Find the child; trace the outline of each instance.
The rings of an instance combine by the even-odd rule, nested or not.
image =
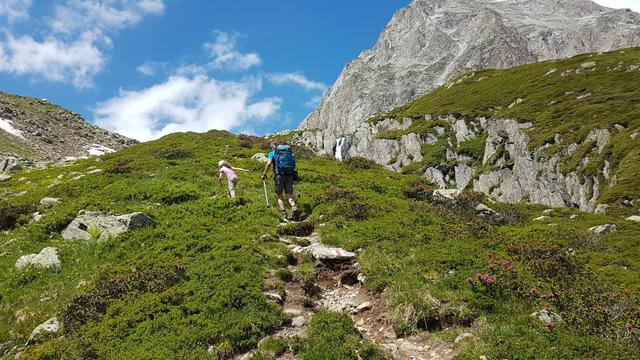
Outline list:
[[[220,160],[218,164],[219,166],[219,181],[222,185],[222,179],[226,176],[228,184],[229,191],[228,192],[228,198],[235,198],[235,188],[238,182],[238,178],[236,172],[237,171],[243,171],[248,172],[248,170],[232,167],[230,164],[223,160]]]

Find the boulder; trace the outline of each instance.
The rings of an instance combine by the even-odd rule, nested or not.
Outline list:
[[[549,326],[553,326],[562,321],[562,319],[559,315],[549,311],[547,309],[543,309],[538,311],[531,314],[531,316],[536,318],[543,322],[547,325]]]
[[[42,199],[41,198],[40,205],[43,208],[48,208],[53,207],[59,205],[62,201],[61,199],[57,198],[46,197]]]
[[[372,307],[371,303],[367,301],[367,302],[362,303],[357,306],[354,311],[354,313],[359,313],[365,311],[370,310]]]
[[[594,211],[595,214],[604,214],[607,212],[609,205],[607,204],[598,204]]]
[[[139,212],[117,216],[101,212],[93,212],[81,210],[78,215],[61,233],[62,237],[67,240],[83,240],[88,241],[96,238],[103,240],[116,237],[127,230],[136,229],[152,226],[155,224],[153,220],[143,213]]]
[[[19,258],[16,262],[15,267],[18,269],[22,269],[28,266],[31,266],[43,268],[56,268],[61,266],[61,262],[58,256],[57,249],[53,247],[48,247],[43,249],[39,254],[33,254],[25,255]]]
[[[477,212],[479,216],[484,217],[491,217],[497,215],[498,213],[494,210],[483,204],[478,204],[475,208],[476,214]]]
[[[12,157],[5,157],[7,158],[0,159],[0,172],[4,172],[17,171],[21,169],[22,169],[22,167],[18,158]]]
[[[312,245],[306,248],[305,250],[311,253],[315,259],[320,260],[351,260],[356,258],[356,254],[345,250],[341,248],[328,247],[328,246],[318,244],[316,245]]]
[[[44,217],[44,215],[39,212],[36,212],[31,214],[32,218],[30,222],[31,223],[36,223],[43,219]]]
[[[640,222],[640,216],[636,215],[632,215],[634,216],[629,216],[631,217],[626,218],[626,220],[636,222]]]
[[[456,201],[457,197],[461,194],[461,191],[456,189],[438,189],[433,191],[433,199],[437,201]]]
[[[293,318],[291,322],[291,326],[294,327],[300,327],[304,326],[305,322],[305,320],[304,316],[298,316],[294,318]]]
[[[32,344],[42,342],[46,340],[60,331],[60,325],[56,317],[54,317],[39,325],[33,330],[26,344]]]
[[[268,160],[267,156],[263,153],[256,153],[251,157],[252,159],[260,162],[264,162],[264,163],[268,162]]]
[[[613,224],[605,224],[603,225],[595,226],[588,229],[591,232],[596,234],[603,235],[609,233],[614,232],[617,230],[617,226]]]
[[[0,182],[9,180],[13,177],[11,175],[5,174],[0,174]]]

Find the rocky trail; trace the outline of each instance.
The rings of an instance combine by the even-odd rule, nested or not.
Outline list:
[[[305,336],[308,323],[317,311],[326,310],[346,313],[351,317],[362,338],[374,343],[393,359],[401,360],[434,359],[452,359],[455,354],[452,344],[444,341],[433,339],[427,332],[404,338],[397,337],[392,326],[388,320],[388,307],[381,294],[369,291],[364,285],[365,278],[360,271],[357,255],[340,248],[331,247],[322,244],[320,235],[313,231],[313,225],[306,223],[292,223],[279,226],[280,230],[293,226],[299,229],[306,229],[306,233],[296,233],[301,236],[283,235],[278,239],[294,253],[294,258],[288,268],[294,275],[299,271],[304,257],[310,254],[315,262],[316,278],[312,288],[306,287],[303,281],[285,281],[283,296],[275,292],[265,292],[269,299],[281,305],[284,313],[292,317],[291,323],[269,336],[288,338]],[[237,356],[235,360],[248,360],[257,352],[251,352]],[[294,355],[288,352],[277,358],[282,360],[295,359]],[[267,285],[278,280],[269,274],[266,278]]]

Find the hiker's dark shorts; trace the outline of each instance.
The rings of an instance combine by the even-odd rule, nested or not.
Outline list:
[[[276,175],[275,178],[275,190],[276,194],[286,193],[287,194],[293,194],[293,189],[294,181],[292,176],[282,175]]]

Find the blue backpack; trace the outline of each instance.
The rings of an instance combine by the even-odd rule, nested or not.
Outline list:
[[[274,167],[276,175],[289,175],[293,176],[296,171],[296,160],[291,148],[288,146],[278,146],[274,151]]]

